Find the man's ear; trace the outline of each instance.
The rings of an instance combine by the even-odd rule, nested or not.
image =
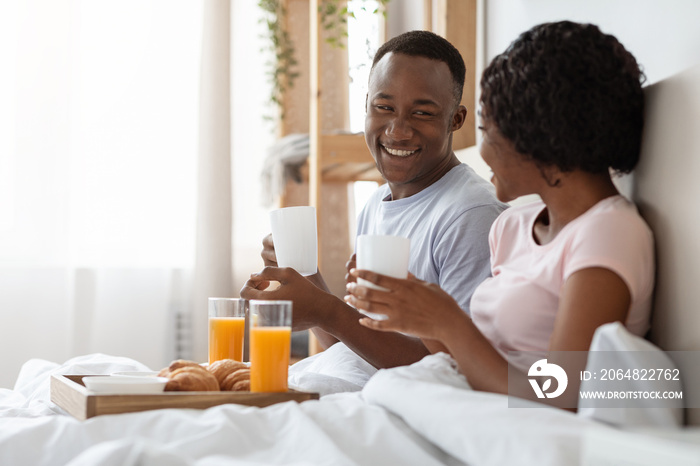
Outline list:
[[[368,93],[366,93],[365,102],[365,111],[367,114],[368,108]]]
[[[467,108],[463,105],[459,105],[453,114],[451,130],[453,132],[459,130],[463,125],[466,120]]]

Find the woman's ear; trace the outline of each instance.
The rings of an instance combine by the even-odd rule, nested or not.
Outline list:
[[[561,170],[557,167],[553,165],[546,166],[538,165],[539,170],[543,178],[549,187],[560,187],[562,179],[562,174]]]
[[[453,132],[459,130],[463,125],[466,119],[467,112],[467,108],[463,105],[459,105],[455,111],[453,115],[452,120],[451,131]]]

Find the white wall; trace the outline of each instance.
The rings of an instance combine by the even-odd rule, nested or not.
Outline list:
[[[485,54],[487,62],[502,51],[522,32],[539,23],[566,19],[579,22],[588,22],[598,25],[602,31],[614,35],[634,55],[644,68],[648,84],[658,81],[700,62],[700,29],[697,24],[700,17],[700,2],[695,0],[489,0],[484,0],[486,24],[485,31]]]
[[[485,18],[483,45],[485,60],[489,61],[497,54],[501,52],[521,33],[535,25],[544,22],[564,20],[595,23],[602,31],[615,35],[644,67],[648,85],[700,63],[700,29],[697,25],[700,14],[700,1],[692,0],[477,0]],[[406,31],[423,27],[423,2],[419,0],[404,0],[389,2],[388,17],[388,32],[390,37]]]
[[[399,1],[390,1],[387,6],[387,40],[408,31],[419,29],[423,29],[423,0],[401,0]]]

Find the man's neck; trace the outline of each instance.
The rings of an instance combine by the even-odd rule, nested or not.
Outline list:
[[[414,180],[410,183],[400,184],[396,184],[388,183],[391,194],[390,200],[396,200],[406,198],[424,190],[439,180],[455,167],[461,163],[453,151],[451,155],[445,159],[445,162],[441,164],[433,171],[425,175],[425,177],[419,180]]]

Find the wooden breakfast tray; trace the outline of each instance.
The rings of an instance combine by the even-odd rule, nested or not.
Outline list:
[[[169,408],[180,408],[203,409],[222,404],[231,403],[262,407],[282,402],[291,401],[301,402],[320,398],[318,393],[291,390],[281,393],[221,392],[166,392],[158,394],[126,394],[122,395],[96,394],[88,391],[83,382],[83,378],[90,375],[52,375],[50,387],[51,401],[59,406],[79,420],[84,420],[99,415],[124,413]]]

